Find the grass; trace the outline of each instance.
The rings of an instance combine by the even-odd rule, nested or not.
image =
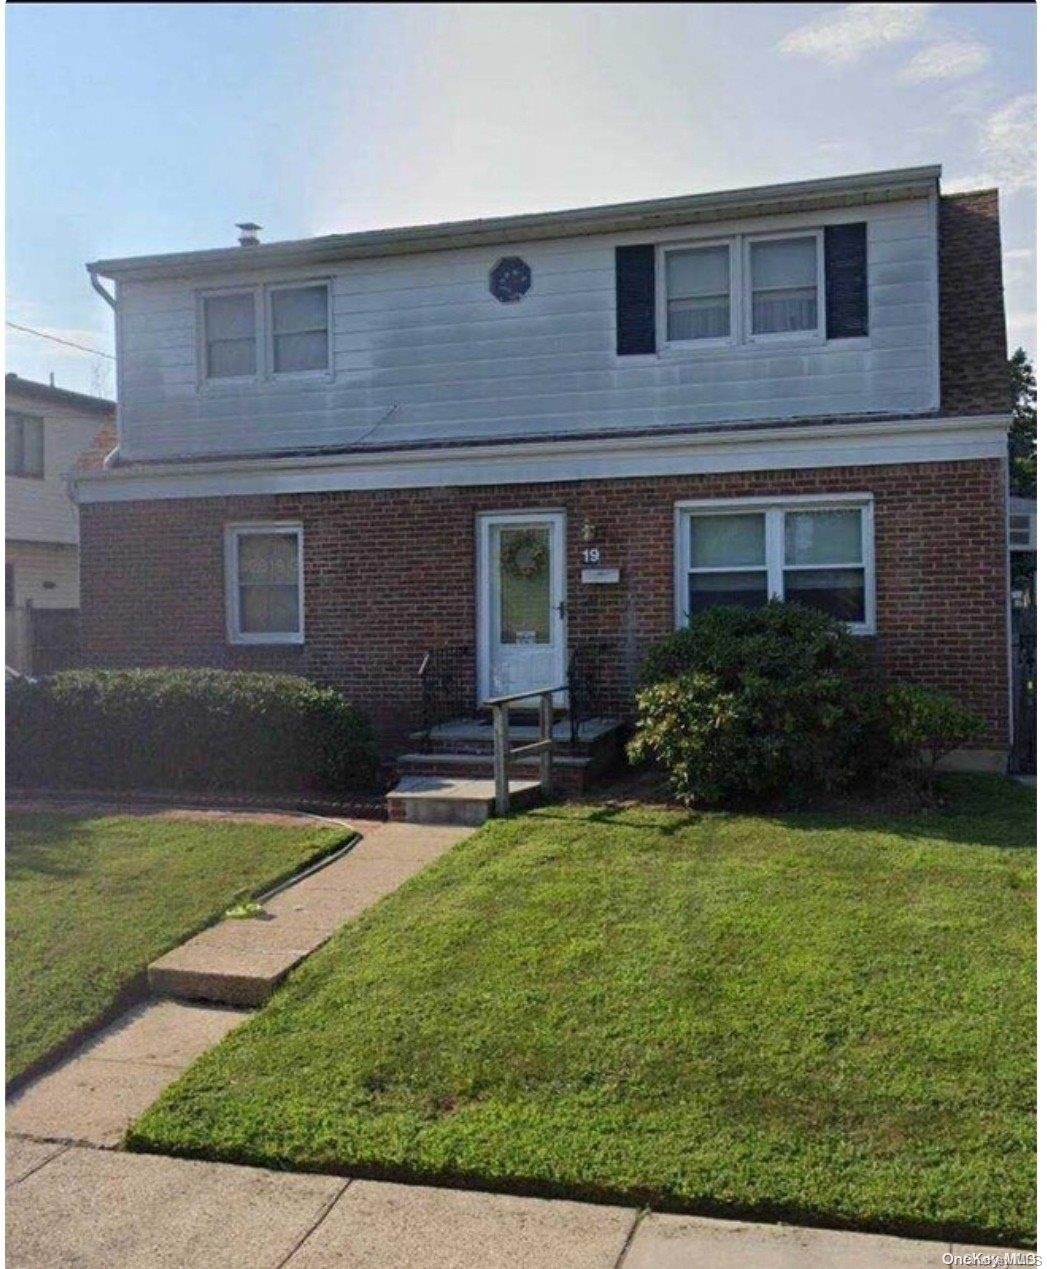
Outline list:
[[[342,932],[297,972],[267,1008],[199,1061],[131,1128],[133,1148],[294,1168],[649,1204],[661,1208],[1000,1243],[1032,1242],[1034,1200],[1034,793],[994,777],[953,777],[948,809],[920,814],[699,815],[641,806],[553,806],[485,827]]]
[[[327,852],[348,836],[346,829],[288,827],[244,822],[209,822],[151,817],[90,817],[13,811],[7,815],[7,927],[6,1051],[8,1080],[20,1076],[80,1030],[98,1021],[150,961],[217,917],[240,894],[259,891],[317,855]]]

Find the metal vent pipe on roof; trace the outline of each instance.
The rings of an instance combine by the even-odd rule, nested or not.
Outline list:
[[[237,228],[241,231],[239,237],[239,245],[243,247],[258,246],[260,241],[258,234],[261,226],[252,222],[243,222],[237,224]]]

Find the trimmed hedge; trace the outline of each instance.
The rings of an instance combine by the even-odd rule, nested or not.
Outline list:
[[[369,719],[333,688],[320,687],[298,676],[203,669],[69,670],[39,681],[19,680],[8,684],[6,726],[8,779],[13,783],[80,787],[188,789],[226,792],[335,793],[373,788],[377,769],[377,746]]]

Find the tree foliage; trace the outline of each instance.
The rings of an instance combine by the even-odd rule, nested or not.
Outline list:
[[[1036,497],[1036,452],[1037,398],[1036,377],[1031,361],[1023,348],[1018,347],[1009,359],[1009,382],[1012,410],[1012,421],[1009,434],[1010,487],[1013,495],[1024,497]]]

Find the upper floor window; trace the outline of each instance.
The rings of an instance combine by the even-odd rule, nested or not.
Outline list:
[[[760,607],[773,597],[813,607],[849,624],[856,633],[873,633],[874,582],[872,568],[872,504],[868,496],[835,500],[784,500],[777,504],[749,500],[682,504],[678,508],[677,567],[677,603],[679,624],[686,624],[691,616],[718,605]]]
[[[778,339],[814,339],[824,335],[823,238],[821,230],[774,236],[737,235],[726,240],[681,245],[667,244],[662,248],[661,284],[659,301],[661,344],[710,347]]]
[[[15,412],[7,412],[5,435],[5,469],[7,475],[34,478],[44,478],[44,427],[42,418]]]
[[[328,369],[328,289],[325,283],[321,285],[275,287],[269,293],[272,337],[272,368],[275,373],[288,373]]]
[[[280,284],[204,295],[201,299],[202,349],[202,377],[209,381],[320,372],[325,373],[330,370],[329,288],[327,282],[302,284]]]
[[[814,333],[819,329],[818,240],[812,236],[753,241],[749,242],[750,334],[756,336],[807,332]]]
[[[666,330],[668,341],[724,339],[731,335],[730,246],[724,243],[690,249],[668,251],[665,256]]]
[[[257,368],[256,306],[254,292],[205,296],[203,303],[206,377],[211,379],[255,376]]]

